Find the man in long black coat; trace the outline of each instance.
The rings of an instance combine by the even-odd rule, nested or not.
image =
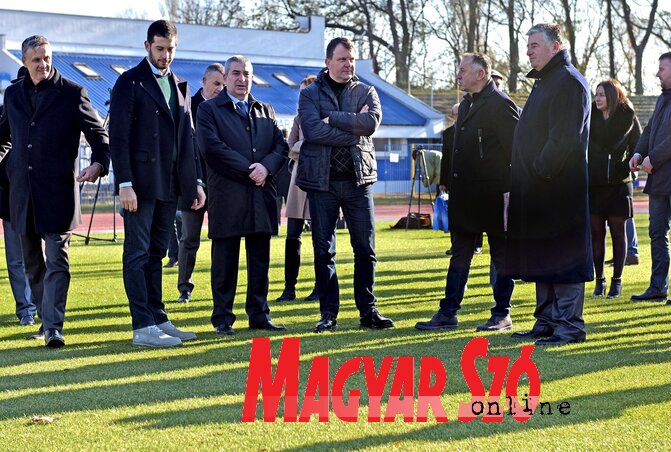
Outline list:
[[[225,64],[225,89],[215,98],[200,105],[196,130],[198,146],[207,166],[209,202],[209,236],[212,240],[212,258],[211,279],[214,307],[211,320],[217,334],[232,335],[236,317],[232,310],[236,291],[241,238],[244,237],[247,261],[247,278],[246,311],[251,329],[282,330],[286,328],[272,323],[267,301],[271,235],[276,235],[278,231],[277,192],[273,175],[283,167],[288,154],[288,148],[282,132],[277,125],[272,107],[255,99],[250,93],[253,77],[253,66],[246,57],[239,55],[228,59]]]
[[[584,341],[586,337],[584,321],[582,316],[585,282],[593,279],[593,271],[588,196],[587,154],[591,103],[589,87],[585,79],[570,62],[568,53],[562,46],[559,26],[552,24],[541,24],[533,26],[528,33],[527,53],[533,69],[527,76],[536,80],[532,91],[526,103],[516,130],[513,147],[508,238],[511,246],[507,254],[507,272],[524,280],[536,282],[536,322],[531,331],[514,333],[512,337],[536,339],[538,345],[561,344]]]
[[[480,53],[463,55],[457,79],[460,87],[467,93],[459,108],[450,173],[448,177],[450,197],[449,218],[452,246],[452,254],[446,280],[445,296],[441,301],[439,310],[429,322],[417,322],[416,328],[420,330],[454,329],[458,327],[457,312],[461,306],[476,242],[483,232],[487,232],[493,261],[498,271],[493,288],[493,293],[496,304],[491,310],[491,317],[487,322],[477,327],[477,331],[500,331],[512,328],[510,312],[514,281],[505,275],[504,262],[505,243],[504,230],[504,193],[509,192],[509,172],[514,131],[519,117],[517,107],[508,96],[496,89],[490,75],[491,65],[489,57]]]
[[[90,102],[86,89],[63,77],[52,64],[52,48],[46,37],[34,35],[28,38],[22,43],[22,61],[28,72],[24,79],[7,88],[0,128],[0,148],[11,144],[11,149],[3,162],[6,172],[9,191],[9,208],[12,225],[20,236],[25,267],[37,303],[41,303],[42,331],[47,347],[61,347],[65,343],[62,333],[70,277],[68,252],[72,229],[81,223],[78,182],[94,182],[98,177],[107,173],[109,162],[108,136]],[[82,131],[92,149],[91,164],[75,176]]]
[[[190,93],[186,82],[170,71],[177,43],[177,28],[171,23],[160,19],[149,26],[145,43],[147,57],[119,77],[113,89],[110,110],[110,145],[124,221],[123,279],[132,317],[133,345],[160,347],[180,345],[182,341],[196,339],[196,334],[178,330],[168,319],[162,299],[162,272],[161,259],[165,257],[177,207],[182,210],[202,208],[205,198],[193,143],[193,132],[190,108]]]

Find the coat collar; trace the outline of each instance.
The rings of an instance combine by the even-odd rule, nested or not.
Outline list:
[[[228,94],[226,86],[220,93],[218,96],[213,99],[217,106],[221,107],[227,104],[231,104],[231,108],[235,109],[234,102]],[[250,91],[247,100],[248,106],[250,113],[258,104],[260,107],[260,102],[254,98]]]
[[[562,66],[570,66],[571,64],[570,58],[566,49],[562,49],[539,71],[534,69],[529,72],[526,76],[529,78],[542,79],[550,73],[556,68]]]
[[[33,112],[30,107],[31,101],[26,90],[32,88],[32,82],[27,74],[21,81],[16,83],[21,83],[21,91],[24,98],[21,106],[27,115],[33,118],[39,117],[40,114],[48,110],[51,105],[56,101],[60,94],[63,86],[63,80],[59,71],[53,66],[53,74],[51,78],[48,82],[48,85],[40,95],[40,100],[36,110]],[[31,87],[25,86],[29,84]]]
[[[150,65],[150,64],[145,57],[137,66],[138,70],[137,75],[141,87],[145,89],[152,99],[167,113],[172,117],[169,107],[155,77]],[[174,80],[178,97],[178,105],[182,107],[178,113],[181,119],[186,94],[187,82],[180,79],[175,73],[171,71],[168,76]]]
[[[462,121],[457,121],[462,124],[472,117],[475,113],[478,110],[485,104],[484,99],[493,93],[496,88],[495,87],[492,79],[490,78],[488,82],[481,91],[474,96],[469,93],[464,96],[464,100],[472,104],[466,116]]]

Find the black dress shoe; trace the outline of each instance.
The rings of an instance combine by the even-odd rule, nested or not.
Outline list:
[[[296,297],[295,290],[290,290],[285,288],[282,294],[276,300],[276,302],[284,302],[291,301],[295,300]]]
[[[187,303],[191,301],[191,292],[188,290],[182,290],[179,297],[176,302],[180,302]]]
[[[328,314],[322,314],[321,319],[315,326],[314,333],[320,333],[326,331],[335,331],[337,328],[337,321],[335,316]]]
[[[65,345],[64,339],[60,331],[56,329],[53,328],[45,330],[44,334],[44,338],[46,347],[53,348],[59,348]]]
[[[635,302],[644,301],[663,301],[667,299],[667,294],[662,292],[655,291],[650,288],[648,288],[644,293],[632,295],[631,300]]]
[[[394,327],[394,323],[391,319],[383,317],[377,310],[378,309],[373,308],[367,315],[360,317],[360,325],[362,328],[381,329],[385,329]]]
[[[553,336],[553,331],[549,329],[533,329],[528,331],[522,332],[518,332],[512,333],[511,338],[520,339],[527,339],[525,340],[545,338]]]
[[[225,335],[234,335],[234,331],[231,325],[227,324],[228,323],[224,323],[222,324],[221,324],[215,328],[215,332],[218,334]]]
[[[273,321],[268,320],[267,322],[259,324],[250,324],[249,327],[251,329],[257,329],[275,331],[285,331],[286,327],[281,325],[277,325],[272,322]]]
[[[30,336],[29,335],[29,339],[38,340],[43,340],[45,335],[44,332],[43,326],[41,325],[36,333]]]
[[[578,337],[570,338],[565,338],[555,335],[550,336],[550,337],[537,340],[534,344],[540,346],[556,345],[558,346],[573,343],[580,343],[585,342],[587,336],[583,335]]]
[[[319,299],[318,293],[316,288],[314,288],[310,294],[306,297],[305,301],[318,301]]]

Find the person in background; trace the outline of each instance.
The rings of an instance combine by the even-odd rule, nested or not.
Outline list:
[[[173,268],[179,266],[178,257],[179,249],[181,241],[182,229],[182,210],[176,210],[173,226],[171,232],[170,240],[168,248],[168,262],[164,266],[164,268]]]
[[[205,214],[207,210],[207,201],[203,208],[196,210],[182,210],[182,228],[178,256],[179,266],[177,287],[180,294],[177,301],[186,303],[191,301],[191,296],[194,286],[192,276],[195,266],[197,253],[200,245],[201,232]],[[198,108],[204,102],[218,96],[224,88],[224,66],[219,63],[212,63],[206,69],[202,81],[202,87],[192,96],[191,101],[192,116],[196,126]],[[207,177],[207,172],[205,162],[201,154],[197,151],[199,159],[199,163],[202,174],[203,182]],[[206,196],[208,188],[203,183]]]
[[[0,176],[5,180],[0,185],[0,216],[3,226],[5,249],[5,254],[10,286],[15,302],[15,312],[19,320],[19,324],[23,326],[35,325],[35,317],[39,314],[41,306],[36,305],[25,269],[23,260],[20,236],[14,229],[10,222],[9,203],[9,193],[7,189],[3,189],[2,186],[8,186],[5,171]],[[16,79],[12,80],[12,84],[23,81],[27,71],[26,66],[21,66],[18,71]],[[0,113],[3,107],[0,106]]]
[[[641,132],[641,128],[631,103],[627,98],[621,85],[617,80],[606,80],[597,85],[591,116],[588,155],[589,196],[591,231],[596,282],[593,297],[606,296],[607,285],[604,273],[604,261],[606,242],[606,230],[609,226],[613,249],[613,275],[607,297],[615,298],[620,296],[622,287],[621,277],[625,263],[627,246],[625,226],[626,219],[633,217],[633,189],[629,161]]]
[[[300,155],[300,149],[304,139],[300,126],[300,120],[298,114],[294,120],[288,139],[289,150],[289,157],[293,162],[286,206],[287,226],[287,234],[285,242],[285,286],[281,296],[277,298],[277,302],[291,301],[296,298],[295,288],[299,272],[301,260],[301,239],[306,221],[310,221],[309,205],[306,192],[296,186],[297,163]],[[301,91],[316,80],[316,76],[311,75],[304,78],[299,86]],[[314,301],[319,299],[315,287],[305,301]]]
[[[659,57],[658,71],[656,75],[660,81],[662,92],[658,99],[654,110],[636,146],[635,152],[630,161],[630,170],[636,172],[639,168],[649,174],[644,191],[649,197],[649,230],[652,264],[649,287],[642,294],[636,294],[631,297],[631,301],[664,301],[668,297],[669,275],[669,241],[668,234],[671,223],[671,157],[671,88],[671,52],[666,52]]]

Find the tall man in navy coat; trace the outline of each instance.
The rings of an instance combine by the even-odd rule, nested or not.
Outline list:
[[[524,280],[536,282],[536,296],[535,325],[530,331],[513,333],[512,337],[523,339],[537,339],[536,345],[557,345],[585,341],[586,335],[583,313],[585,282],[593,279],[593,271],[588,193],[587,153],[590,119],[591,99],[589,87],[585,79],[571,63],[567,52],[563,47],[558,24],[537,24],[528,31],[527,53],[533,70],[526,76],[535,79],[534,87],[525,105],[516,129],[513,144],[510,203],[508,229],[507,272]]]
[[[42,326],[36,338],[44,335],[46,345],[53,348],[62,347],[65,342],[62,333],[68,289],[70,281],[69,262],[69,246],[72,229],[81,223],[78,182],[94,182],[98,177],[107,173],[109,162],[108,136],[90,102],[86,89],[63,77],[52,64],[52,52],[50,44],[45,37],[34,35],[22,42],[22,60],[28,74],[20,81],[7,88],[0,128],[0,148],[11,144],[11,149],[2,162],[7,176],[5,190],[9,187],[9,208],[12,225],[20,236],[25,267],[37,304],[41,303]],[[91,164],[75,176],[78,157],[81,132],[83,132],[92,149]]]
[[[123,257],[123,275],[126,292],[129,301],[133,327],[133,345],[160,347],[180,345],[182,341],[196,339],[195,334],[178,330],[168,319],[162,299],[162,272],[161,259],[166,255],[178,197],[182,199],[181,209],[200,209],[206,200],[199,174],[197,158],[194,148],[188,84],[170,71],[177,43],[177,28],[169,21],[159,20],[150,25],[145,43],[148,57],[119,77],[113,89],[110,110],[110,142],[116,180],[123,212],[125,233]]]
[[[282,330],[286,328],[272,323],[267,301],[271,235],[276,235],[278,230],[277,193],[274,176],[287,160],[288,150],[283,134],[277,125],[272,107],[255,99],[250,93],[253,77],[253,66],[246,57],[239,55],[228,59],[225,64],[225,90],[215,98],[200,105],[196,130],[199,150],[205,159],[207,167],[209,202],[209,236],[212,240],[212,259],[211,280],[214,307],[211,320],[217,334],[234,335],[232,327],[236,318],[232,310],[236,292],[240,245],[243,236],[247,255],[247,280],[246,311],[251,329]]]

